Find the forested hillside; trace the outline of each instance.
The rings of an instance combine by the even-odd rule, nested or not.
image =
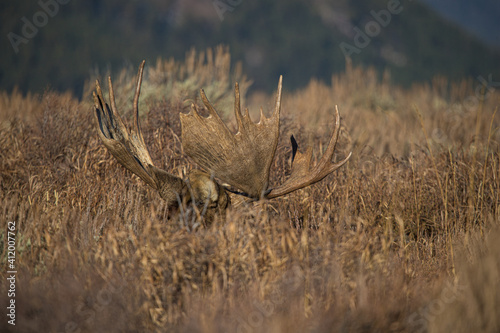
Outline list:
[[[245,71],[254,82],[253,89],[270,91],[274,87],[277,74],[284,74],[289,88],[298,88],[306,85],[313,76],[328,83],[332,75],[345,69],[345,55],[349,53],[355,65],[374,66],[381,72],[389,68],[395,84],[409,85],[417,81],[425,81],[440,73],[452,79],[500,73],[498,62],[500,55],[477,40],[439,17],[418,1],[400,1],[364,0],[355,2],[326,0],[308,1],[295,0],[215,1],[176,0],[124,1],[61,1],[49,0],[40,2],[21,0],[0,3],[2,16],[0,66],[0,88],[10,91],[16,86],[22,91],[40,92],[48,87],[59,91],[70,90],[81,96],[85,81],[97,70],[115,72],[127,65],[135,67],[143,58],[153,61],[158,57],[183,59],[186,52],[193,47],[200,50],[220,44],[229,45],[234,63],[241,61]]]

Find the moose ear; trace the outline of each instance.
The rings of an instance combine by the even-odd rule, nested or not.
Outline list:
[[[294,160],[298,149],[298,145],[293,135],[291,135],[290,140],[291,140],[292,150],[292,161],[291,159],[292,165]]]

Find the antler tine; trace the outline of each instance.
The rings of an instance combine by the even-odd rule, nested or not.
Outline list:
[[[144,66],[145,66],[145,60],[143,60],[140,65],[139,68],[137,76],[136,84],[136,88],[133,102],[134,124],[135,131],[136,131],[140,139],[143,141],[143,138],[141,130],[140,132],[139,117],[139,111],[138,106],[139,98],[142,82]]]
[[[96,90],[93,94],[94,102],[94,115],[98,123],[99,127],[99,134],[103,140],[111,140],[119,136],[118,131],[119,133],[121,128],[117,130],[116,126],[120,124],[121,119],[117,118],[117,121],[114,121],[114,114],[115,110],[112,111],[107,103],[105,102],[99,80],[96,80]],[[112,103],[112,109],[114,104]]]
[[[335,129],[330,140],[327,148],[324,154],[316,166],[311,166],[312,162],[312,151],[309,150],[304,154],[297,151],[292,167],[292,173],[290,177],[285,183],[278,187],[271,190],[267,197],[269,199],[278,197],[308,186],[320,181],[328,175],[342,166],[348,161],[352,153],[352,152],[343,160],[337,163],[331,163],[340,131],[340,114],[336,105],[335,110],[335,116],[336,122]]]
[[[280,75],[277,92],[276,98],[275,109],[273,115],[273,116],[277,116],[279,119],[279,115],[281,108],[282,89],[282,81],[283,77],[284,76]]]
[[[204,91],[204,89],[200,89],[200,94],[203,102],[206,107],[209,111],[211,115],[217,118],[219,118],[217,112],[214,107],[208,99]],[[197,113],[196,109],[194,109],[195,113]]]
[[[94,107],[94,111],[95,109],[94,115],[98,123],[100,131],[99,132],[100,136],[101,134],[104,135],[108,139],[111,135],[108,130],[109,126],[102,126],[101,115],[101,110],[103,114],[104,112],[105,106],[104,100],[102,96],[102,92],[99,81],[97,79],[96,82],[96,91],[93,91]],[[109,114],[109,108],[106,107],[106,109]],[[107,124],[108,120],[107,122],[106,116],[104,120]]]
[[[121,118],[117,110],[114,93],[114,91],[111,78],[112,77],[108,76],[108,84],[109,96],[111,107],[112,112],[115,117],[120,117],[121,120]]]
[[[111,79],[111,77],[108,77],[109,96],[111,107],[111,113],[108,107],[107,110],[107,119],[111,126],[114,138],[117,138],[117,135],[124,136],[124,139],[128,140],[128,134],[125,126],[123,122],[117,109],[115,100],[114,91]],[[101,93],[101,99],[102,97],[102,91]]]
[[[238,130],[241,131],[244,125],[242,118],[241,111],[241,103],[240,96],[239,85],[236,81],[235,86],[235,90],[234,94],[235,96],[234,111],[238,126]],[[248,110],[247,108],[247,112],[248,114]]]
[[[319,175],[325,174],[320,180],[330,173],[334,171],[340,167],[347,162],[350,157],[352,153],[351,151],[348,156],[342,161],[338,163],[334,164],[331,163],[336,146],[339,137],[340,131],[340,114],[337,105],[335,105],[335,110],[336,126],[325,153],[318,164],[316,169],[323,171]]]
[[[140,65],[138,71],[136,81],[136,86],[133,103],[134,124],[130,134],[131,134],[131,139],[133,142],[132,148],[138,147],[140,149],[136,149],[135,152],[141,159],[141,160],[145,161],[151,165],[153,165],[152,161],[146,146],[140,126],[139,117],[139,110],[138,106],[140,93],[141,89],[145,60],[143,60]]]

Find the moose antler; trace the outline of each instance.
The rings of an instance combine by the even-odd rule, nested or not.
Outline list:
[[[271,190],[267,197],[269,199],[278,197],[308,186],[320,181],[331,173],[344,165],[349,159],[352,153],[351,151],[345,159],[335,164],[331,162],[339,136],[340,130],[340,115],[337,106],[335,106],[335,114],[336,122],[335,129],[324,154],[316,166],[312,166],[312,150],[310,147],[304,155],[298,151],[298,146],[293,136],[291,138],[293,150],[292,163],[292,171],[288,180],[280,186]]]
[[[134,122],[134,127],[128,130],[117,111],[111,78],[108,79],[109,87],[109,96],[111,107],[105,103],[100,85],[98,80],[96,80],[96,91],[93,93],[95,116],[99,126],[98,133],[103,143],[111,154],[126,168],[134,173],[153,188],[159,192],[160,196],[170,204],[177,204],[177,195],[182,192],[185,185],[181,179],[154,166],[144,141],[142,133],[140,129],[138,117],[138,103],[145,61],[140,65],[136,83],[136,87],[133,104]]]
[[[274,157],[279,135],[279,119],[281,102],[282,78],[280,76],[276,100],[275,110],[270,118],[265,117],[261,108],[259,123],[252,122],[247,108],[242,116],[241,111],[239,86],[235,83],[235,97],[234,112],[238,127],[237,133],[233,134],[222,121],[217,112],[206,96],[203,90],[199,91],[203,101],[210,114],[207,118],[202,117],[193,104],[190,114],[181,114],[182,134],[182,142],[184,150],[200,167],[214,174],[217,178],[242,191],[254,199],[265,197],[268,184],[270,167]]]
[[[160,194],[170,204],[175,205],[181,202],[193,201],[197,204],[203,203],[207,218],[213,218],[214,214],[223,212],[230,203],[230,196],[224,189],[237,194],[242,194],[255,200],[276,198],[318,182],[347,162],[352,153],[338,163],[333,163],[332,159],[340,131],[340,113],[335,106],[335,129],[324,154],[315,166],[312,162],[312,150],[308,149],[305,154],[300,153],[295,138],[291,137],[293,154],[291,175],[281,186],[269,188],[269,174],[276,150],[279,136],[279,122],[282,92],[282,76],[279,80],[274,111],[270,118],[265,117],[261,107],[259,123],[251,122],[248,109],[242,114],[241,110],[239,86],[235,83],[235,98],[234,111],[238,129],[236,134],[232,133],[220,118],[214,106],[210,102],[202,89],[200,92],[202,100],[209,112],[209,117],[202,117],[193,103],[189,113],[180,115],[182,131],[182,143],[184,150],[206,173],[194,169],[184,180],[154,166],[146,146],[140,129],[138,115],[138,103],[145,61],[139,67],[133,104],[134,118],[134,127],[128,130],[117,111],[112,84],[109,77],[109,96],[111,107],[105,103],[99,81],[96,81],[96,90],[93,94],[95,107],[95,115],[98,125],[98,133],[107,149],[123,166],[137,175]],[[214,179],[218,179],[237,189],[237,191],[219,185]]]
[[[242,191],[248,196],[255,199],[268,198],[275,198],[316,183],[346,163],[352,154],[350,154],[342,161],[335,164],[331,162],[340,131],[340,115],[337,107],[335,107],[336,117],[336,126],[325,153],[317,165],[312,166],[312,150],[308,149],[305,155],[297,151],[298,146],[292,135],[293,157],[292,172],[290,177],[284,184],[273,189],[268,189],[270,167],[275,155],[279,134],[279,118],[281,106],[282,86],[282,76],[280,76],[278,86],[274,111],[270,118],[265,117],[261,107],[260,120],[257,124],[250,120],[248,109],[245,109],[245,113],[241,115],[240,96],[238,84],[235,85],[235,102],[234,111],[238,126],[238,130],[236,134],[231,133],[207,98],[203,90],[200,91],[202,99],[210,114],[207,118],[201,116],[193,104],[189,114],[181,114],[182,132],[182,142],[185,152],[202,168],[214,174],[215,177]]]

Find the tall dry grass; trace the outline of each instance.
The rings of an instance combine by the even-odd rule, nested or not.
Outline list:
[[[289,134],[294,133],[302,146],[313,146],[317,155],[324,148],[333,122],[333,105],[338,104],[344,121],[337,156],[342,157],[351,149],[355,152],[348,164],[316,185],[272,201],[254,205],[240,205],[209,227],[189,231],[179,219],[170,218],[161,199],[114,160],[98,140],[89,99],[80,102],[67,95],[48,92],[41,96],[2,95],[0,137],[0,224],[2,300],[6,298],[6,222],[16,221],[17,254],[16,327],[1,321],[2,331],[31,332],[171,332],[289,332],[293,331],[352,332],[499,331],[500,309],[498,232],[499,210],[499,146],[498,117],[493,117],[499,101],[498,90],[489,91],[477,106],[471,103],[476,87],[471,80],[452,85],[440,77],[430,85],[404,90],[390,85],[387,76],[379,82],[374,71],[348,67],[344,74],[332,77],[331,86],[314,81],[298,92],[286,92],[283,99],[282,134],[272,172],[272,184],[281,183],[289,171]],[[187,94],[181,93],[173,97],[151,94],[143,104],[142,128],[154,163],[180,176],[190,167],[181,149],[178,114],[185,108],[181,98],[194,99],[198,86],[191,85]],[[163,67],[161,60],[149,73],[145,83],[154,91]],[[129,98],[131,90],[117,83],[115,90],[117,97]],[[232,82],[227,83],[218,95],[230,96]],[[273,98],[259,98],[266,108],[272,107]],[[221,52],[212,62],[228,61]],[[250,95],[248,99],[252,111],[258,107]],[[171,67],[179,71],[190,62]],[[226,65],[224,77],[232,77]],[[208,68],[204,75],[209,81],[211,72]],[[217,107],[226,108],[220,99]]]

